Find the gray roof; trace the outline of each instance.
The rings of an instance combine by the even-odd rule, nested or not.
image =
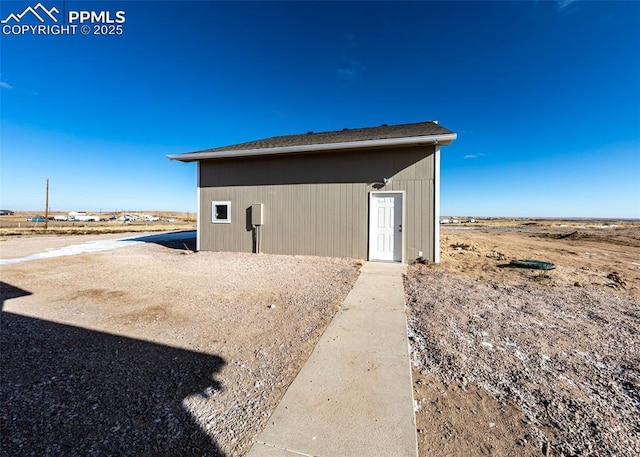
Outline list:
[[[321,150],[336,149],[344,144],[345,148],[367,147],[378,142],[390,144],[395,144],[394,139],[426,139],[431,136],[437,143],[438,139],[445,141],[441,144],[448,144],[456,138],[456,134],[432,121],[415,123],[391,125],[384,124],[376,127],[349,129],[315,133],[317,132],[272,137],[244,143],[208,149],[184,154],[170,155],[169,158],[183,161],[252,155],[260,155],[272,153],[301,152],[306,146],[310,150]]]

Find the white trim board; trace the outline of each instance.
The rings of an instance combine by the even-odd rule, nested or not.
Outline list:
[[[201,209],[200,205],[201,201],[200,173],[200,161],[197,164],[197,185],[198,183],[197,190],[197,204],[196,241],[196,251],[201,251]]]
[[[439,243],[440,235],[440,146],[435,146],[434,159],[434,194],[433,209],[434,207],[433,216],[433,239],[434,237],[433,246],[433,257],[434,263],[440,263],[440,241]]]

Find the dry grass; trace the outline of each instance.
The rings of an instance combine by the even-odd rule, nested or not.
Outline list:
[[[56,221],[50,220],[46,229],[43,222],[33,222],[26,220],[40,215],[33,212],[18,212],[11,216],[0,216],[0,236],[62,235],[77,235],[140,232],[151,232],[188,230],[196,228],[195,213],[188,213],[153,211],[143,211],[136,214],[155,215],[163,220],[150,222],[140,220],[125,224],[121,221],[112,221],[88,222]],[[100,216],[107,219],[113,215],[110,213],[104,213]],[[51,213],[50,218],[59,215],[66,215],[66,213]],[[127,212],[114,215],[133,214],[134,213]]]
[[[500,227],[523,228],[560,229],[614,229],[638,227],[638,220],[630,219],[622,219],[618,220],[610,219],[568,219],[536,218],[476,218],[474,223],[466,222],[469,218],[461,217],[446,217],[446,219],[457,219],[458,223],[453,223],[441,224],[445,227]]]
[[[50,224],[49,228],[39,227],[24,227],[0,228],[0,236],[18,236],[41,235],[76,235],[99,234],[139,232],[158,232],[196,229],[195,224],[166,224],[162,223],[134,224],[118,224],[102,225],[102,223],[89,223],[75,226]]]

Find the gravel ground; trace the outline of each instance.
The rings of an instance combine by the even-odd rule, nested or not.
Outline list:
[[[357,278],[359,263],[352,260],[310,257],[257,255],[202,252],[186,256],[190,252],[150,243],[105,252],[29,262],[2,267],[0,426],[2,456],[166,455],[236,456],[246,453]]]
[[[478,398],[470,393],[479,389],[497,399],[496,408],[511,405],[522,411],[524,436],[505,437],[521,447],[502,454],[490,443],[485,451],[475,450],[473,455],[542,455],[635,457],[640,454],[640,304],[632,297],[594,288],[530,283],[511,285],[491,280],[472,279],[434,267],[414,266],[409,269],[405,285],[410,307],[410,336],[413,361],[420,375],[445,386],[439,390],[419,390],[424,397],[447,397],[446,386],[458,386],[468,394],[477,409]],[[479,432],[453,408],[440,420],[450,428],[447,435],[436,429],[426,432],[430,450],[421,449],[421,455],[466,455],[446,446],[447,441],[453,434],[473,436]],[[480,430],[483,435],[491,434],[491,429]]]
[[[112,251],[3,266],[0,347],[0,455],[189,455],[234,456],[246,453],[355,281],[360,263],[344,259],[216,253],[189,254],[193,243],[148,243]],[[480,229],[443,228],[441,265],[410,267],[406,278],[420,457],[601,456],[631,457],[640,455],[640,264],[637,259],[640,236],[637,227],[537,227],[537,223],[523,227],[495,227]],[[22,255],[82,241],[50,237],[0,238],[2,257]],[[505,267],[510,258],[532,258],[553,261],[558,268],[548,273]]]

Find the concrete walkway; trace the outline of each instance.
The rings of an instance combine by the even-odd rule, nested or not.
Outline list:
[[[65,256],[71,256],[86,253],[90,253],[99,252],[116,249],[141,243],[158,243],[181,240],[189,240],[195,238],[197,232],[193,231],[180,231],[176,232],[140,233],[122,238],[122,234],[99,235],[89,241],[79,244],[68,244],[55,249],[48,249],[43,252],[39,252],[25,256],[12,258],[6,258],[0,259],[0,265],[7,265],[21,263],[28,261],[46,259]],[[84,235],[73,235],[66,238],[75,240]]]
[[[387,263],[366,263],[340,311],[336,314],[306,363],[285,394],[249,453],[248,457],[301,456],[354,457],[392,456],[396,457],[417,456],[417,448],[411,374],[409,358],[402,274],[406,271],[406,265]]]

